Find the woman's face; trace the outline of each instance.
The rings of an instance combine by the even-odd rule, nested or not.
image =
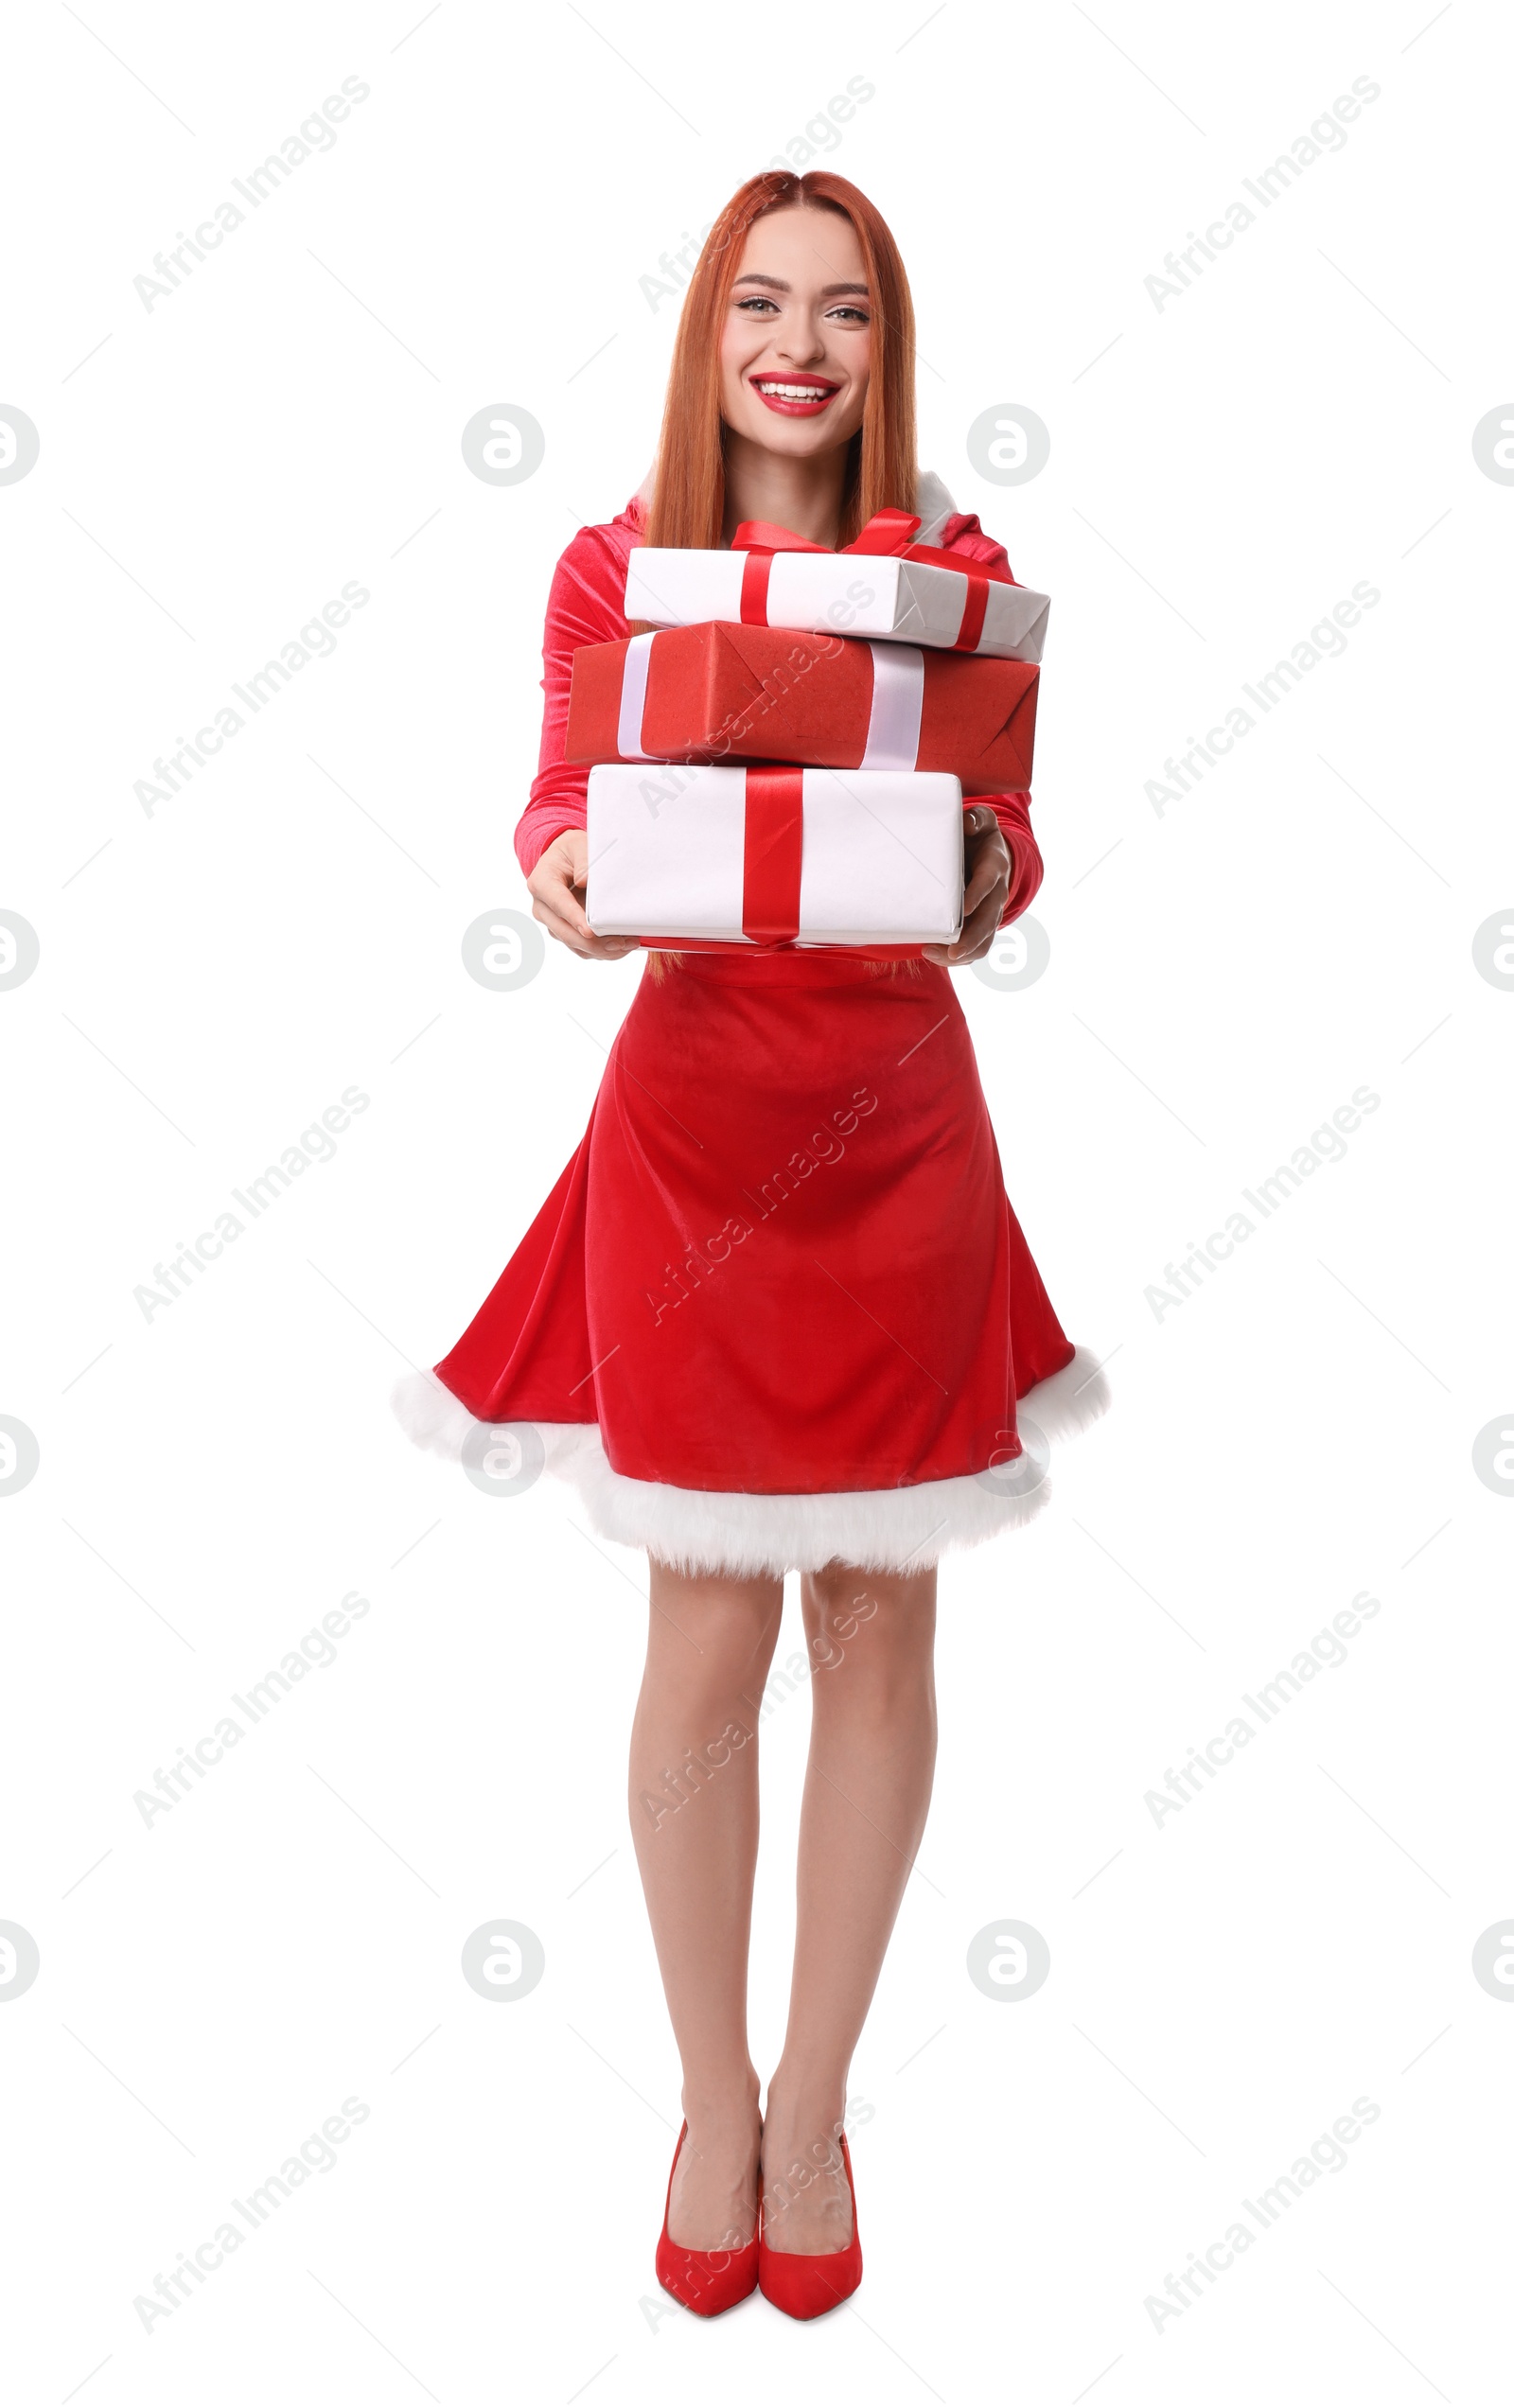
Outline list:
[[[870,370],[871,307],[860,244],[849,220],[834,210],[795,206],[769,212],[757,220],[748,235],[721,337],[721,414],[726,426],[767,450],[797,458],[811,458],[846,443],[861,425]]]

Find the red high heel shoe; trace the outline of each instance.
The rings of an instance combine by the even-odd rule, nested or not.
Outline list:
[[[861,2283],[863,2265],[856,2218],[855,2191],[845,2134],[840,2135],[840,2147],[853,2208],[853,2235],[842,2250],[818,2255],[794,2254],[769,2248],[759,2225],[758,2282],[765,2297],[792,2318],[810,2321],[841,2304]]]
[[[656,2274],[660,2286],[691,2311],[708,2317],[718,2315],[751,2294],[758,2283],[759,2241],[755,2233],[751,2242],[734,2250],[708,2252],[687,2249],[671,2241],[668,2229],[672,2183],[688,2128],[686,2119],[680,2130],[670,2173],[663,2224],[656,2254]],[[761,2192],[758,2188],[758,2231],[761,2218]]]

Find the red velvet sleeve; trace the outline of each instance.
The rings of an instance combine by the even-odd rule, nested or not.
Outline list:
[[[565,831],[586,827],[589,765],[568,763],[564,757],[572,653],[580,646],[620,641],[629,633],[624,604],[626,561],[635,537],[629,529],[619,523],[583,528],[560,557],[549,595],[543,646],[545,701],[538,769],[514,837],[521,870],[528,876],[547,846]]]

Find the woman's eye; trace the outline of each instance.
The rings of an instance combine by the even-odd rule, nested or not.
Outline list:
[[[775,305],[766,296],[757,295],[743,299],[737,305],[738,308],[746,312],[753,314],[774,308]]]
[[[835,317],[854,321],[859,325],[865,325],[870,323],[867,311],[848,305],[830,313]]]

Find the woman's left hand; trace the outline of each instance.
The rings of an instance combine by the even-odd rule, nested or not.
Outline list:
[[[988,953],[996,933],[1012,880],[1012,865],[1008,845],[994,811],[986,804],[976,804],[964,811],[964,862],[965,887],[962,933],[953,946],[924,946],[923,958],[942,966],[962,966]]]

